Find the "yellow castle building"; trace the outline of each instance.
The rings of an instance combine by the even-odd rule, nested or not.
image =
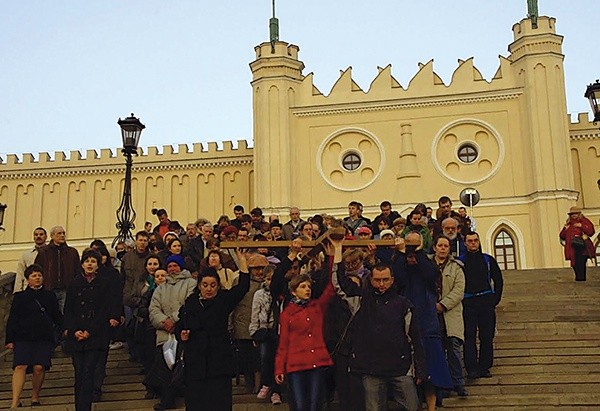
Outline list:
[[[597,188],[600,166],[600,132],[584,113],[573,123],[567,115],[562,47],[563,37],[556,33],[554,18],[539,16],[535,25],[528,17],[513,26],[514,41],[508,46],[509,54],[499,59],[499,68],[491,80],[485,80],[471,59],[460,61],[448,85],[434,72],[433,61],[421,65],[417,74],[404,86],[393,77],[390,65],[382,68],[365,91],[352,78],[351,67],[342,73],[327,95],[313,85],[313,74],[304,74],[298,46],[275,40],[255,46],[256,59],[251,63],[253,98],[253,148],[244,141],[202,145],[155,148],[151,147],[135,159],[131,191],[139,228],[145,220],[155,221],[149,211],[154,207],[166,208],[171,216],[183,224],[202,216],[214,221],[222,214],[231,215],[233,206],[240,203],[248,209],[259,205],[267,214],[280,214],[285,221],[291,205],[299,207],[304,217],[318,213],[346,216],[346,205],[353,199],[365,204],[365,216],[375,216],[383,199],[391,201],[395,209],[404,215],[420,201],[436,209],[439,196],[448,195],[458,207],[459,192],[468,187],[477,189],[482,199],[473,210],[484,251],[494,254],[504,268],[564,267],[563,251],[557,237],[570,206],[577,204],[591,220],[597,223],[600,216],[600,199]],[[37,226],[65,225],[69,244],[82,249],[94,238],[109,240],[116,235],[115,212],[120,202],[124,176],[124,162],[118,152],[105,149],[70,153],[40,154],[37,160],[31,154],[9,155],[0,163],[0,203],[8,204],[4,225],[6,230],[0,232],[0,271],[13,271],[22,252],[32,245],[32,230]]]

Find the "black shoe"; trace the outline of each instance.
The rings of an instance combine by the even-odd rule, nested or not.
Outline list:
[[[162,401],[154,405],[153,409],[156,411],[162,411],[175,408],[175,404],[172,403],[168,404],[163,404]]]
[[[488,369],[481,371],[479,375],[480,375],[481,378],[491,378],[492,376],[492,375]]]
[[[158,397],[156,393],[152,391],[147,391],[145,394],[144,399],[154,399]]]
[[[40,401],[32,401],[31,404],[32,407],[37,406],[41,406],[41,405]]]
[[[459,397],[466,397],[469,395],[467,390],[466,390],[464,386],[460,385],[454,387],[454,391],[456,392]]]
[[[466,378],[472,380],[480,378],[480,374],[477,372],[468,372]]]

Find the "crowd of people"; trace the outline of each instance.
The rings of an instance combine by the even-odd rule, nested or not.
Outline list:
[[[67,245],[65,228],[52,226],[48,244],[46,230],[40,226],[33,231],[34,245],[19,261],[15,283],[15,296],[7,326],[6,347],[14,350],[12,408],[18,408],[26,373],[33,373],[32,405],[39,405],[44,373],[50,368],[53,349],[58,346],[71,355],[75,374],[75,410],[89,411],[93,402],[100,401],[109,349],[127,349],[131,361],[141,363],[147,399],[158,398],[154,410],[172,409],[178,396],[184,397],[187,410],[228,410],[232,408],[232,376],[243,376],[245,391],[277,406],[285,397],[294,411],[316,410],[336,398],[345,410],[381,410],[391,398],[408,410],[433,409],[449,395],[468,396],[465,379],[490,378],[493,364],[493,341],[496,325],[495,308],[501,300],[503,284],[501,270],[493,257],[482,252],[474,221],[468,217],[463,206],[456,213],[448,196],[439,198],[437,211],[420,203],[404,219],[387,200],[380,204],[381,213],[372,221],[362,215],[362,205],[354,201],[348,205],[348,216],[341,221],[325,214],[302,219],[299,208],[293,207],[285,224],[278,215],[266,219],[259,207],[248,213],[239,205],[234,208],[234,218],[223,215],[214,223],[202,218],[183,227],[163,209],[152,210],[159,220],[155,226],[150,222],[130,240],[110,249],[100,240],[95,240],[81,253]],[[571,232],[589,231],[578,213],[560,235],[573,244]],[[353,246],[352,240],[395,240],[384,245]],[[321,238],[321,251],[314,252],[305,244]],[[582,252],[575,252],[571,258],[579,268]],[[221,248],[223,241],[240,243],[238,247]]]

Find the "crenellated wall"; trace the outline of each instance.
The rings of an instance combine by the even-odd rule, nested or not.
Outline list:
[[[0,231],[0,270],[6,271],[14,269],[14,262],[31,242],[33,229],[38,226],[49,228],[55,225],[66,226],[68,242],[83,248],[94,238],[110,239],[116,235],[115,212],[121,200],[125,168],[123,155],[109,149],[102,149],[99,156],[94,150],[88,150],[84,159],[78,151],[71,152],[68,159],[62,152],[55,153],[52,159],[48,153],[41,153],[36,161],[31,154],[24,154],[21,161],[13,154],[0,163],[0,202],[8,205],[4,225],[7,231]],[[152,208],[164,208],[184,226],[202,216],[215,221],[221,214],[229,214],[236,203],[253,206],[253,151],[245,141],[238,141],[235,149],[232,142],[224,142],[221,150],[216,143],[194,144],[190,151],[186,145],[179,145],[176,152],[171,146],[164,146],[161,153],[153,146],[135,158],[132,174],[132,192],[133,206],[137,214],[136,227],[141,230],[145,221],[156,223],[156,217],[150,214]]]
[[[571,156],[575,178],[575,185],[576,189],[580,194],[577,203],[577,205],[583,208],[588,216],[594,216],[595,223],[597,224],[600,217],[600,198],[598,182],[600,178],[600,123],[594,123],[589,120],[588,113],[579,113],[576,120],[571,122],[569,128]]]

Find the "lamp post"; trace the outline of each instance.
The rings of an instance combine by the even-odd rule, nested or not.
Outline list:
[[[133,161],[132,156],[138,154],[137,150],[140,136],[142,131],[145,127],[132,112],[131,116],[124,119],[117,122],[121,129],[123,147],[122,152],[126,159],[126,170],[122,200],[116,213],[117,219],[116,227],[119,231],[112,243],[113,249],[118,242],[133,238],[131,231],[135,229],[134,223],[136,215],[132,205],[131,192],[131,173]]]
[[[0,230],[4,230],[3,224],[4,220],[5,211],[7,207],[7,205],[5,204],[1,204],[0,202]]]
[[[594,115],[594,122],[600,122],[600,109],[599,105],[600,101],[600,80],[596,80],[596,82],[588,85],[584,96],[589,100],[592,111]]]

